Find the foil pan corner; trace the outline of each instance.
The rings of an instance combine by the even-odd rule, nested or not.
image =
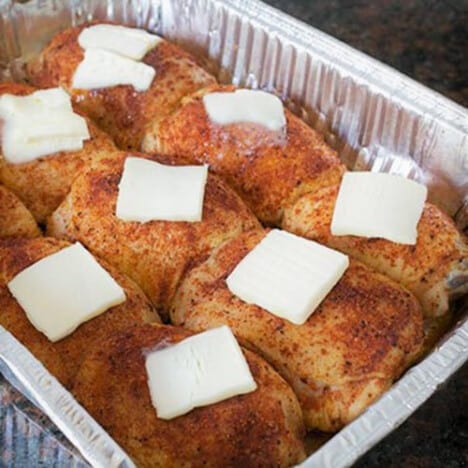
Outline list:
[[[93,466],[111,468],[131,468],[135,466],[129,457],[72,396],[22,344],[0,325],[0,371],[39,407],[41,408],[72,443],[76,446],[87,461]]]

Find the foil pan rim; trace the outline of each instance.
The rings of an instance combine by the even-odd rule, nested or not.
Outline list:
[[[433,110],[437,107],[443,107],[443,112],[437,112],[436,117],[460,131],[468,132],[468,109],[390,66],[379,60],[312,26],[283,12],[282,11],[259,0],[211,0],[213,4],[221,6],[228,6],[240,15],[248,16],[251,21],[255,22],[268,29],[276,22],[276,26],[290,42],[299,43],[302,49],[313,50],[315,54],[327,60],[323,50],[332,49],[339,54],[333,57],[340,62],[339,69],[348,73],[354,71],[353,78],[357,76],[364,81],[366,85],[370,85],[379,90],[385,89],[387,98],[399,101],[406,106],[410,103],[422,114]],[[402,86],[397,88],[389,86],[387,81],[380,81],[381,76],[389,73],[398,78]],[[357,65],[365,67],[365,74]],[[414,103],[422,101],[426,104],[424,105]],[[447,118],[447,113],[452,113],[451,117]]]
[[[357,418],[336,434],[326,443],[304,461],[300,466],[304,468],[343,468],[348,467],[377,443],[399,426],[437,390],[438,386],[444,382],[468,361],[468,316],[460,320],[455,329],[448,334],[440,345],[435,348],[423,361],[409,369],[393,386],[371,405]]]
[[[35,404],[39,406],[73,444],[77,447],[84,458],[93,466],[107,468],[134,468],[135,466],[128,455],[123,450],[75,399],[21,343],[0,324],[0,370],[9,381],[12,374],[22,390]]]

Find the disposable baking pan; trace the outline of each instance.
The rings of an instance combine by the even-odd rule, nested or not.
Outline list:
[[[0,0],[0,79],[23,79],[23,63],[39,51],[54,33],[70,25],[94,19],[105,19],[149,29],[207,58],[207,64],[222,82],[269,90],[279,95],[293,111],[322,133],[350,168],[396,173],[425,183],[429,188],[430,199],[454,217],[460,229],[466,229],[468,222],[468,114],[465,109],[392,69],[332,38],[256,0],[56,0],[34,0],[18,3],[7,0]],[[0,327],[0,371],[21,393],[0,379],[0,465],[20,466],[23,459],[53,466],[133,466],[132,462],[124,452],[73,398],[13,336]],[[312,454],[302,465],[306,467],[346,467],[400,424],[468,359],[468,319],[465,307],[460,320],[423,361],[407,371],[393,387],[359,417]],[[33,407],[39,407],[47,416],[38,416]],[[36,406],[24,402],[23,394]]]

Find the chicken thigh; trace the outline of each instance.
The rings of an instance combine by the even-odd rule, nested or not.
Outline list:
[[[181,284],[174,299],[170,312],[173,323],[198,332],[224,324],[229,325],[241,344],[263,356],[292,386],[300,402],[308,428],[324,431],[337,431],[356,417],[372,402],[386,391],[401,374],[420,354],[424,337],[422,312],[419,303],[411,293],[384,276],[353,260],[342,278],[303,325],[296,325],[267,311],[256,305],[246,303],[231,293],[226,284],[226,279],[242,258],[258,244],[265,235],[264,230],[246,233],[222,245],[204,263],[190,271]]]
[[[139,284],[154,304],[163,314],[183,273],[190,265],[206,256],[213,248],[225,240],[247,230],[259,227],[259,223],[235,192],[216,176],[209,173],[205,191],[203,209],[203,218],[201,222],[159,221],[150,221],[145,223],[124,221],[118,218],[115,214],[118,187],[127,153],[121,153],[98,163],[76,180],[68,196],[51,218],[48,225],[48,233],[56,237],[78,240],[99,256],[105,259],[130,277]]]
[[[77,175],[91,159],[96,159],[109,152],[115,150],[115,146],[110,138],[87,119],[88,130],[91,138],[85,141],[83,149],[75,151],[63,151],[42,157],[26,163],[15,164],[7,162],[0,151],[0,182],[16,194],[31,212],[39,223],[43,223],[46,219],[57,207],[64,198],[68,191],[72,182]],[[0,95],[7,94],[20,96],[32,94],[36,89],[24,84],[10,83],[0,83]]]
[[[25,237],[29,238],[38,237],[42,234],[34,218],[21,201],[10,191],[1,185],[0,186],[0,237],[8,237],[12,236],[17,237]]]
[[[450,300],[468,291],[468,247],[463,235],[459,233],[453,221],[436,206],[426,203],[423,213],[418,225],[418,236],[416,245],[398,244],[384,239],[353,236],[333,236],[330,231],[334,208],[340,186],[336,185],[303,195],[303,196],[286,209],[282,225],[283,229],[327,245],[343,252],[361,261],[405,286],[420,300],[426,317],[438,317],[448,313]]]
[[[170,112],[177,104],[182,97],[206,86],[216,83],[216,79],[203,69],[194,57],[177,46],[164,40],[146,54],[142,61],[155,69],[156,74],[149,89],[138,93],[131,85],[122,85],[90,90],[72,89],[72,79],[77,67],[84,57],[84,52],[77,41],[82,30],[91,24],[87,24],[64,30],[55,36],[37,59],[29,64],[29,73],[31,81],[39,87],[63,86],[71,95],[78,108],[91,118],[103,129],[110,134],[121,149],[134,149],[139,150],[148,125]]]
[[[134,283],[115,269],[98,260],[124,290],[126,295],[125,302],[109,309],[100,315],[82,324],[71,334],[57,342],[52,342],[34,327],[19,304],[11,294],[7,285],[15,276],[29,266],[43,258],[56,252],[69,245],[67,242],[49,238],[25,239],[12,239],[0,239],[0,324],[13,334],[20,342],[28,348],[61,383],[69,387],[86,353],[96,347],[100,347],[101,341],[113,332],[126,329],[132,325],[159,321],[159,318],[146,297]]]
[[[237,123],[224,126],[214,125],[210,120],[205,110],[202,97],[211,92],[233,92],[236,88],[232,86],[219,86],[206,89],[184,99],[179,107],[169,115],[149,127],[142,147],[145,152],[171,155],[177,161],[187,163],[208,163],[213,171],[223,177],[240,195],[260,220],[268,225],[278,225],[282,217],[284,207],[303,193],[339,182],[345,168],[334,151],[325,142],[322,136],[285,108],[286,129],[279,132],[273,132],[261,126],[250,123]]]
[[[128,453],[140,467],[253,467],[265,466],[286,467],[297,464],[305,458],[303,441],[304,429],[301,411],[295,395],[283,379],[262,359],[249,351],[243,351],[258,388],[253,392],[233,397],[217,403],[195,409],[186,414],[170,420],[159,419],[151,400],[147,380],[143,350],[174,344],[191,335],[188,331],[168,326],[137,327],[111,337],[88,355],[78,374],[72,392],[91,414]]]

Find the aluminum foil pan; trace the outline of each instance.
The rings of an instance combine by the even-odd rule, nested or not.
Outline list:
[[[209,59],[207,63],[221,81],[275,92],[297,113],[322,133],[350,168],[397,173],[423,182],[430,188],[430,199],[454,216],[461,229],[466,229],[468,222],[468,114],[465,109],[390,68],[330,37],[256,0],[31,0],[21,4],[6,0],[0,0],[0,79],[23,79],[23,63],[39,51],[55,32],[68,26],[93,19],[107,19],[152,30]],[[0,372],[48,415],[52,422],[42,423],[49,430],[38,443],[28,444],[29,460],[37,459],[37,453],[53,446],[46,464],[57,465],[86,466],[85,460],[95,466],[132,466],[132,462],[107,434],[22,345],[0,326]],[[307,467],[345,467],[353,463],[357,458],[400,424],[468,359],[468,318],[463,318],[425,360],[408,371],[385,395],[353,422],[333,437],[302,464]],[[25,426],[30,437],[40,431],[33,419],[12,402],[12,391],[0,382],[0,427],[3,445],[15,438],[7,435]],[[64,445],[50,429],[53,422],[80,452],[83,459]],[[0,463],[21,467],[21,462],[14,463],[17,453],[1,453]]]
[[[93,466],[112,468],[130,468],[135,466],[128,456],[92,418],[45,368],[37,359],[8,332],[0,325],[0,370],[17,388],[30,397],[31,401],[42,409],[72,443],[76,446],[87,461]],[[46,462],[56,462],[54,459]]]

